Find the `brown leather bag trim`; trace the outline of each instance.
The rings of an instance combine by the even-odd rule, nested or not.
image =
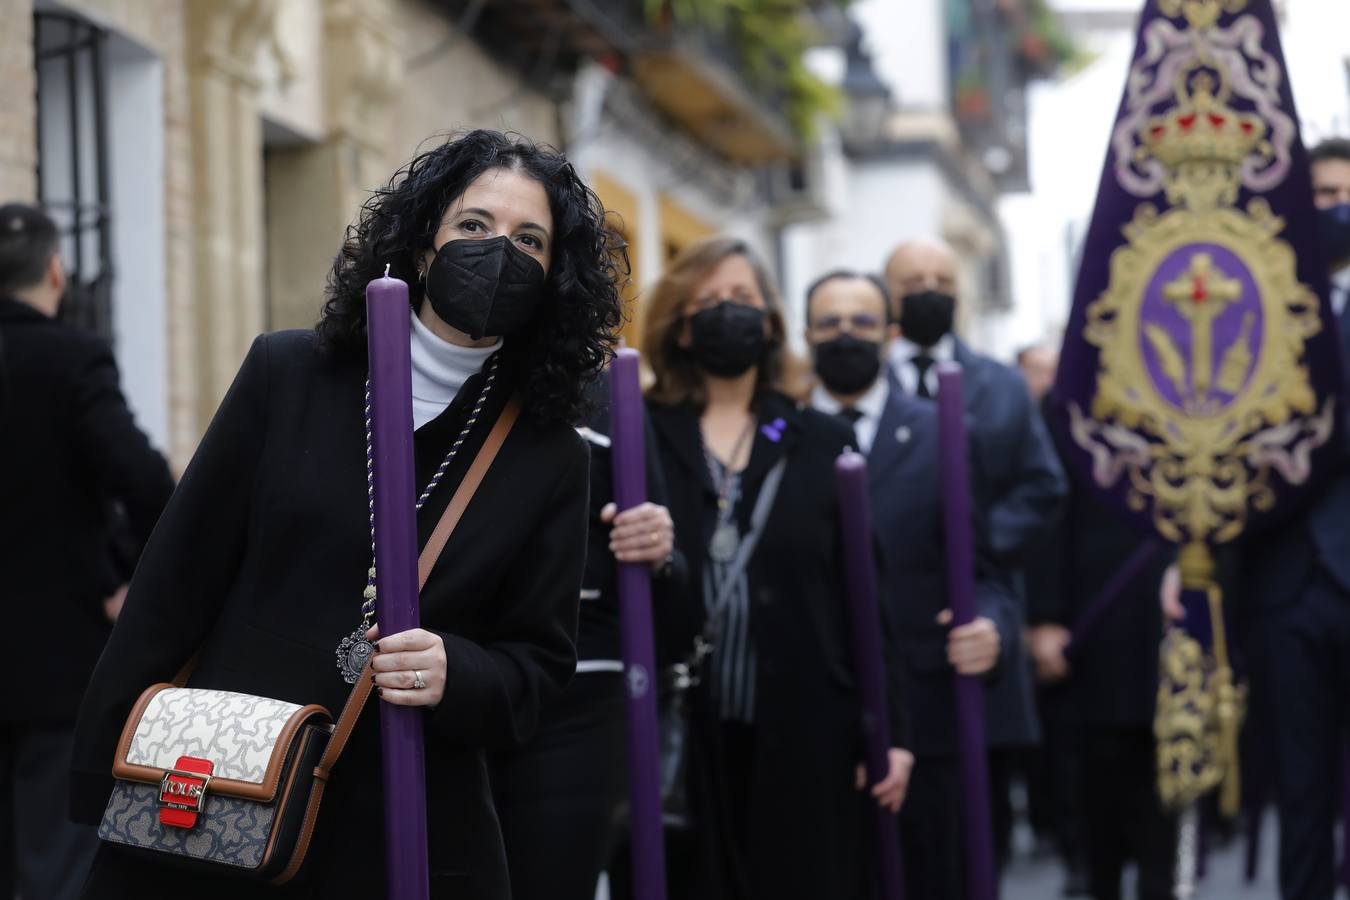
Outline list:
[[[351,735],[361,712],[374,688],[373,675],[370,660],[366,664],[353,688],[335,725],[333,733],[315,769],[315,777],[325,782],[333,765],[335,765]]]
[[[430,572],[520,414],[519,398],[512,397],[502,411],[418,558],[419,591],[424,588]],[[286,883],[296,875],[303,863],[311,841],[321,799],[332,768],[338,760],[373,689],[373,676],[369,660],[352,689],[336,722],[328,744],[314,771],[315,778],[295,852],[285,869],[269,882],[278,885]],[[133,766],[123,762],[140,719],[151,698],[162,689],[183,685],[160,683],[145,689],[124,728],[113,770],[113,776],[129,780],[159,782],[163,773],[151,767]],[[213,779],[209,789],[230,796],[269,802],[275,795],[282,755],[274,751],[264,784],[270,782],[272,790],[268,796],[255,796],[251,791],[259,786],[227,779]],[[283,733],[288,743],[305,717],[296,713]],[[185,683],[195,656],[175,680]],[[299,712],[312,709],[330,715],[323,707],[311,704]],[[284,745],[280,737],[276,747]]]
[[[275,823],[279,823],[284,817],[288,808],[288,801],[298,773],[300,769],[298,764],[291,767],[279,797],[279,802],[274,813],[274,826],[271,831],[262,858],[257,868],[262,869],[268,866],[275,849],[278,832]],[[297,747],[296,755],[297,759],[305,753],[307,743],[314,739],[312,732],[306,731],[302,739],[304,743]]]
[[[272,885],[283,885],[295,876],[304,862],[311,841],[321,799],[326,785],[326,781],[316,778],[311,792],[297,845],[292,857],[283,871],[269,881]]]
[[[337,762],[374,687],[371,667],[368,661],[346,702],[323,754],[314,770],[314,781],[301,830],[293,856],[284,870],[272,880],[271,884],[283,884],[295,876],[304,860],[311,841],[320,801],[333,765]]]
[[[320,715],[326,720],[331,720],[331,715],[326,708],[316,704],[310,704],[296,711],[283,728],[276,741],[261,784],[233,779],[212,777],[207,791],[227,796],[270,803],[276,796],[283,761],[292,741],[302,725],[316,715]],[[149,703],[160,691],[173,687],[173,684],[160,683],[146,689],[136,703],[122,732],[112,770],[113,776],[118,779],[157,785],[162,781],[165,772],[163,768],[128,763],[126,760],[134,734]]]

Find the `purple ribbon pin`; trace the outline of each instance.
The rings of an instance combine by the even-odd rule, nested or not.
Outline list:
[[[783,432],[786,427],[786,422],[783,418],[779,417],[770,422],[763,425],[760,430],[768,440],[777,443],[782,439]]]

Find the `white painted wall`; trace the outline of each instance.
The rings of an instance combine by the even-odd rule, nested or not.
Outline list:
[[[767,211],[749,174],[735,180],[733,189],[721,195],[709,191],[695,159],[682,159],[662,143],[659,136],[620,120],[612,112],[599,108],[600,97],[586,94],[587,90],[602,91],[605,79],[601,78],[594,84],[579,90],[576,113],[567,155],[584,177],[600,171],[637,197],[640,219],[635,228],[637,245],[629,248],[639,276],[638,292],[649,290],[661,276],[664,259],[660,209],[661,197],[667,196],[718,231],[745,240],[772,268],[777,254],[766,219]],[[672,135],[672,142],[683,138]]]
[[[944,0],[859,0],[849,9],[866,31],[865,47],[872,53],[877,72],[889,86],[901,105],[907,109],[937,110],[946,108],[948,101],[947,51]]]
[[[116,348],[125,393],[138,422],[158,448],[168,447],[168,370],[164,174],[164,124],[162,63],[153,54],[115,35],[108,44],[108,127],[115,277],[112,296]]]
[[[804,347],[804,295],[811,282],[829,270],[843,268],[879,273],[889,252],[905,239],[936,233],[946,199],[946,190],[942,175],[931,163],[917,161],[857,163],[850,167],[844,189],[843,214],[825,221],[792,226],[785,233],[785,291],[789,313],[789,329],[798,347]]]
[[[164,112],[161,62],[154,54],[117,32],[110,32],[105,49],[105,88],[109,192],[111,214],[113,339],[124,392],[139,425],[160,449],[168,446],[167,338],[164,191]],[[51,92],[43,94],[39,126],[45,196],[64,199],[71,196],[71,162],[75,141],[80,143],[80,184],[86,203],[95,197],[97,144],[92,132],[72,135],[64,64],[44,63],[43,78]],[[82,105],[81,122],[93,123],[93,73],[85,66],[77,69]],[[99,249],[92,231],[82,242],[87,259],[97,260]],[[75,243],[67,239],[60,250],[68,266],[73,266]],[[53,207],[49,211],[62,226],[72,221],[68,211]],[[86,264],[87,278],[98,272],[96,264]]]

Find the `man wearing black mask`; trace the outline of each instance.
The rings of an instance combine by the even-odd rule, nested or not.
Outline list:
[[[1251,616],[1246,628],[1252,637],[1253,689],[1268,698],[1279,818],[1281,896],[1287,900],[1329,900],[1335,891],[1334,846],[1338,772],[1342,737],[1350,723],[1350,447],[1343,432],[1341,456],[1303,517],[1243,546],[1241,580]],[[1350,139],[1326,141],[1309,151],[1311,179],[1324,257],[1329,266],[1331,302],[1346,359],[1350,353]]]
[[[914,773],[900,818],[908,896],[939,900],[962,898],[964,861],[954,710],[954,674],[985,675],[995,671],[1003,647],[1018,642],[1011,590],[997,578],[982,504],[978,504],[972,527],[976,542],[979,615],[971,624],[949,630],[943,522],[938,472],[939,453],[935,407],[894,390],[882,372],[888,334],[886,289],[877,278],[839,270],[822,277],[807,291],[807,337],[819,382],[811,399],[816,410],[843,418],[855,430],[858,448],[867,455],[881,572],[881,598],[886,615],[897,629],[903,687],[892,685],[904,699],[909,735],[905,743],[914,756]]]
[[[1332,307],[1338,317],[1343,317],[1350,298],[1350,139],[1332,139],[1324,142],[1313,149],[1310,155],[1315,205],[1318,209],[1320,233],[1330,272]]]
[[[958,263],[954,250],[938,240],[913,240],[897,246],[887,261],[885,272],[898,333],[889,350],[890,378],[900,391],[921,398],[937,397],[936,363],[953,359],[964,367],[964,401],[973,436],[971,467],[988,491],[990,535],[998,573],[1015,587],[1018,619],[1013,633],[1020,635],[1025,624],[1026,604],[1020,571],[1028,548],[1053,522],[1067,490],[1065,477],[1042,421],[1033,405],[1021,375],[1014,369],[971,350],[953,331],[957,302]],[[993,688],[987,706],[994,810],[995,836],[1000,858],[1006,858],[1012,829],[1007,785],[1016,750],[1035,745],[1041,739],[1034,708],[1032,675],[1021,640],[1012,640],[1004,646],[1004,676]]]

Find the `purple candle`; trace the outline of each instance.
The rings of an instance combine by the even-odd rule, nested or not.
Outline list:
[[[371,281],[367,288],[368,340],[374,487],[375,562],[377,573],[377,619],[381,637],[420,627],[417,561],[418,556],[411,393],[410,314],[407,283],[391,277]],[[422,709],[380,703],[384,798],[387,896],[392,900],[425,900],[429,894],[429,879]]]
[[[1350,889],[1350,747],[1344,747],[1342,754],[1341,783],[1342,789],[1342,855],[1340,876],[1342,883]]]
[[[835,465],[844,547],[848,609],[852,631],[854,668],[862,703],[863,746],[868,785],[873,786],[888,775],[890,742],[885,672],[880,635],[881,618],[878,603],[869,489],[865,458],[859,453],[848,451],[839,456]],[[873,817],[880,900],[900,900],[904,897],[896,816],[873,802]]]
[[[1070,630],[1070,641],[1064,650],[1064,656],[1072,662],[1081,650],[1083,639],[1092,631],[1103,616],[1108,612],[1125,589],[1161,551],[1165,545],[1158,540],[1149,539],[1144,541],[1115,573],[1101,591],[1075,620]]]
[[[659,755],[652,614],[650,565],[618,562],[617,571],[621,627],[621,647],[627,683],[626,712],[633,892],[636,900],[666,900],[666,885],[659,772]],[[634,349],[619,349],[610,369],[611,423],[614,499],[620,512],[637,506],[646,501],[645,451],[642,402],[638,370],[639,355]]]
[[[953,628],[971,623],[977,616],[971,520],[968,455],[961,365],[946,361],[937,365],[940,457],[940,468],[946,537],[949,603],[953,616]],[[984,721],[984,687],[979,677],[955,676],[955,693],[965,835],[967,847],[967,897],[971,900],[995,900],[997,893],[992,834]]]

